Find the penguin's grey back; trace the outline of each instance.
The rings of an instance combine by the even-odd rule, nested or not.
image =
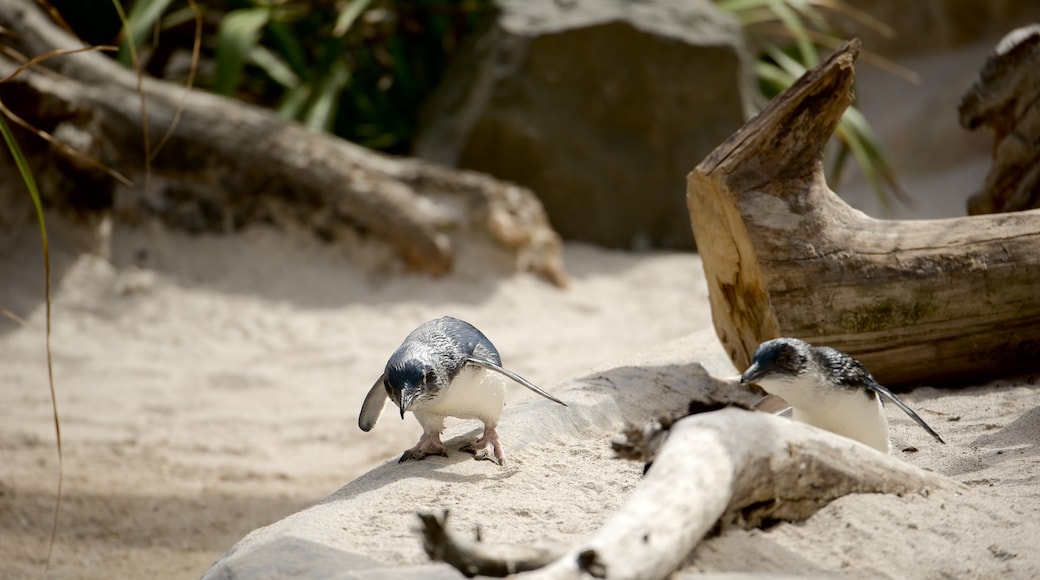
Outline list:
[[[467,358],[471,356],[489,361],[497,365],[501,365],[501,358],[498,351],[486,336],[478,329],[469,323],[449,316],[425,322],[410,333],[388,361],[387,368],[398,367],[411,360],[421,360],[434,367],[446,370],[448,378],[453,378],[465,366]]]

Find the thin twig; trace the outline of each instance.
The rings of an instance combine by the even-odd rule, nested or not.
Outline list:
[[[33,126],[9,109],[4,103],[0,100],[0,112],[17,125],[29,131],[58,148],[68,155],[85,162],[90,165],[101,170],[128,187],[133,187],[133,182],[128,178],[117,171],[106,166],[96,159],[82,152],[55,138],[48,133]]]
[[[117,47],[106,45],[84,47],[73,49],[56,49],[32,58],[28,60],[18,67],[6,77],[0,79],[0,83],[8,82],[28,68],[51,58],[77,53],[99,51],[116,51]]]
[[[196,28],[192,52],[191,64],[185,87],[176,106],[173,118],[170,125],[151,153],[151,159],[155,158],[172,135],[179,122],[182,113],[184,109],[187,96],[191,91],[197,70],[200,55],[203,23],[202,14],[195,0],[187,0],[193,12],[196,24]]]

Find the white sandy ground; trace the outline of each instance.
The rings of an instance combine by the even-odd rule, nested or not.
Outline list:
[[[352,266],[332,248],[310,240],[258,230],[228,238],[189,238],[157,232],[116,231],[111,262],[90,254],[73,258],[68,240],[56,243],[53,353],[66,456],[65,498],[51,576],[63,578],[196,578],[243,534],[316,502],[416,441],[419,425],[387,413],[373,432],[364,435],[355,425],[360,402],[394,346],[420,321],[447,313],[473,321],[497,343],[507,364],[547,388],[605,362],[708,328],[710,318],[699,257],[681,254],[625,254],[570,244],[565,252],[574,287],[562,292],[524,274],[498,280],[463,275],[439,281],[410,276],[379,276]],[[943,498],[860,496],[841,499],[806,523],[779,526],[768,532],[734,532],[705,544],[699,565],[708,571],[759,570],[791,571],[793,554],[834,575],[846,562],[867,577],[987,577],[1006,568],[1014,578],[1040,574],[1040,457],[1040,391],[1033,376],[963,390],[918,389],[905,397],[951,444],[938,447],[899,413],[892,413],[896,451],[908,461],[970,484],[969,495]],[[25,328],[5,319],[0,337],[0,577],[38,577],[45,553],[57,473],[43,350],[43,309],[39,303],[34,229],[25,227],[0,260],[1,298],[27,320]],[[518,525],[485,530],[499,542],[544,524],[563,537],[576,537],[607,516],[638,480],[638,466],[609,459],[609,437],[602,434],[561,456],[557,445],[540,443],[518,453],[512,469],[540,470],[546,482],[509,497],[509,486],[487,482],[488,501],[506,502]],[[580,472],[606,473],[601,484],[576,490],[581,500],[555,517],[549,506],[560,497],[554,478]],[[387,552],[370,554],[385,561],[421,561],[419,541],[404,536]],[[740,535],[762,543],[777,560],[749,559]],[[469,480],[495,465],[460,463]],[[149,250],[149,268],[127,265],[142,248]],[[532,397],[518,388],[517,400]]]
[[[698,257],[685,254],[629,254],[570,244],[565,252],[573,287],[563,292],[527,274],[500,279],[466,272],[438,282],[422,276],[387,276],[361,270],[330,247],[311,240],[259,230],[223,239],[116,230],[113,236],[112,261],[71,252],[82,236],[61,240],[69,225],[54,219],[50,229],[56,241],[52,351],[65,451],[65,496],[53,564],[54,577],[196,578],[224,551],[249,531],[317,501],[418,439],[419,425],[386,414],[374,432],[363,434],[356,425],[360,403],[392,351],[416,324],[447,313],[474,322],[497,344],[507,365],[546,387],[621,353],[638,351],[708,325],[706,291]],[[0,577],[36,575],[45,557],[57,472],[44,352],[38,235],[29,221],[16,237],[7,237],[0,261],[0,304],[26,319],[27,327],[0,318]],[[132,265],[141,250],[147,251],[148,268]],[[531,397],[519,387],[516,398]]]

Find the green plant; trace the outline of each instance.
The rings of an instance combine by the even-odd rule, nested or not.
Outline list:
[[[807,70],[819,62],[821,49],[834,50],[846,40],[831,21],[834,15],[854,20],[887,36],[893,34],[890,27],[841,0],[719,0],[716,6],[739,17],[751,41],[759,51],[759,57],[755,64],[755,70],[764,97],[771,98],[788,87]],[[891,213],[891,196],[909,205],[911,200],[897,180],[882,143],[860,111],[851,105],[845,112],[835,134],[836,142],[831,151],[827,174],[833,188],[839,183],[850,153],[876,193],[884,211]],[[912,73],[866,52],[864,59],[911,80],[917,78]]]
[[[331,132],[368,147],[396,153],[408,152],[417,124],[420,105],[441,78],[448,59],[466,34],[482,24],[492,8],[491,0],[320,0],[218,0],[201,6],[211,24],[204,32],[203,59],[212,63],[211,74],[200,76],[199,85],[214,91],[273,108],[286,118],[297,120],[316,130]],[[171,0],[134,0],[128,13],[121,61],[132,66],[131,42],[151,58],[140,65],[146,70],[161,76],[171,50],[188,36],[175,33],[189,21],[188,14]]]
[[[48,376],[56,440],[59,472],[58,483],[51,534],[46,562],[49,567],[55,541],[62,497],[63,477],[63,457],[60,424],[53,376],[52,355],[50,346],[51,336],[51,276],[49,246],[42,201],[37,185],[29,164],[15,138],[14,134],[4,116],[0,114],[0,129],[7,147],[13,158],[34,205],[41,236],[45,284],[46,327],[45,344]]]

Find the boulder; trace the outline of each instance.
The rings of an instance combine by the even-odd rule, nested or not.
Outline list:
[[[555,228],[566,238],[622,248],[693,248],[693,242],[683,196],[685,174],[748,118],[755,90],[750,58],[738,22],[706,0],[601,1],[499,0],[497,18],[451,66],[444,82],[428,103],[415,148],[415,155],[441,163],[481,171],[532,189],[542,201]]]

